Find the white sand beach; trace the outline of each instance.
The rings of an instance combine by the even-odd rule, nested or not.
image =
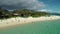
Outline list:
[[[45,16],[41,16],[43,17],[31,18],[33,17],[24,18],[20,17],[12,18],[1,20],[0,21],[0,28],[3,27],[11,26],[19,24],[23,24],[32,22],[41,21],[49,20],[53,20],[60,19],[60,16],[51,16],[47,17]]]

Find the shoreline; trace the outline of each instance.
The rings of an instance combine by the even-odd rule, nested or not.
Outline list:
[[[1,21],[0,19],[0,28],[3,28],[12,26],[12,27],[16,25],[22,25],[28,23],[39,21],[43,21],[50,20],[56,20],[60,19],[60,16],[51,16],[47,17],[44,16],[35,18],[30,17],[26,18],[19,17],[6,19],[5,19]]]

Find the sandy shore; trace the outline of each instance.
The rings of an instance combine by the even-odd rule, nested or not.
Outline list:
[[[19,24],[23,24],[32,22],[39,21],[51,20],[53,20],[60,19],[60,16],[53,16],[47,17],[41,16],[43,17],[31,18],[33,17],[25,18],[19,17],[6,19],[2,20],[0,20],[0,29],[2,27],[11,26]]]

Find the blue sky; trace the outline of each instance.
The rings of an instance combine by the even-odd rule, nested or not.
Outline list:
[[[44,2],[46,5],[45,9],[51,12],[53,12],[60,13],[60,0],[38,0]]]
[[[1,6],[6,9],[12,10],[17,9],[24,9],[24,8],[32,10],[44,11],[49,12],[60,13],[60,0],[0,0],[0,6]]]

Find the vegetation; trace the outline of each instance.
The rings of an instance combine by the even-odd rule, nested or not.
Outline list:
[[[30,17],[28,16],[37,17],[49,15],[48,13],[44,12],[39,12],[31,10],[23,9],[24,10],[19,10],[9,11],[5,9],[1,9],[0,7],[0,19],[5,18],[18,17],[16,16],[23,17]]]

